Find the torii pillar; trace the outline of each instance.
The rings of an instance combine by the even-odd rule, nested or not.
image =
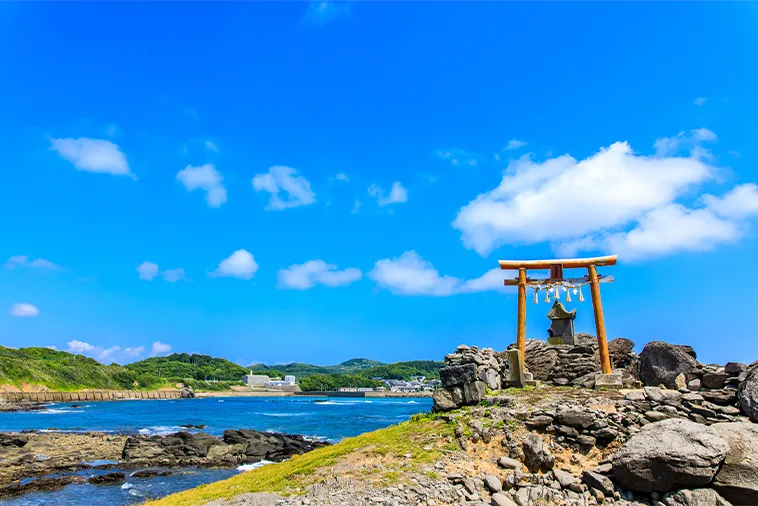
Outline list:
[[[563,281],[563,268],[587,268],[588,276],[584,279],[590,283],[591,294],[602,373],[607,375],[612,373],[609,354],[599,285],[602,277],[598,276],[596,268],[600,266],[612,266],[616,264],[617,255],[589,258],[542,260],[520,261],[499,260],[501,270],[518,270],[518,279],[505,279],[505,286],[518,286],[518,294],[517,346],[521,353],[521,358],[525,360],[526,320],[526,290],[528,282],[536,282],[540,281],[527,278],[527,270],[550,270],[550,281]]]

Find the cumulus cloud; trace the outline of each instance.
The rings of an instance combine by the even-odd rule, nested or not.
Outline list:
[[[383,259],[376,262],[373,269],[368,275],[377,285],[399,295],[447,296],[464,293],[472,293],[486,291],[499,291],[504,290],[503,281],[505,277],[499,268],[494,268],[477,278],[469,280],[464,280],[454,277],[440,274],[431,263],[423,259],[415,250],[404,252],[400,257],[389,259]]]
[[[407,191],[400,182],[394,182],[388,195],[385,192],[380,186],[373,184],[368,188],[368,195],[376,199],[379,206],[382,207],[393,204],[407,202]]]
[[[143,355],[145,350],[144,346],[130,347],[121,348],[123,347],[116,345],[105,348],[82,341],[78,340],[72,340],[67,343],[67,351],[70,353],[85,355],[105,364],[114,363],[124,363],[135,360]]]
[[[221,261],[217,269],[210,275],[218,277],[233,277],[241,279],[252,279],[259,267],[252,254],[242,248],[234,252],[227,258]]]
[[[147,261],[145,261],[136,268],[139,275],[139,279],[144,280],[152,281],[159,273],[159,267],[157,264]]]
[[[581,161],[565,155],[538,163],[525,156],[509,165],[498,187],[479,196],[460,210],[452,226],[461,231],[463,244],[484,256],[504,244],[530,244],[549,242],[560,255],[574,255],[581,251],[599,251],[623,255],[628,261],[680,251],[698,251],[741,238],[747,227],[747,219],[758,215],[758,185],[740,185],[721,197],[702,195],[691,209],[676,200],[691,196],[698,186],[717,178],[719,170],[708,162],[701,144],[716,141],[716,135],[708,129],[697,129],[669,138],[658,139],[655,144],[656,156],[635,154],[626,142],[618,142]],[[690,156],[673,156],[684,149]]]
[[[27,303],[14,303],[10,310],[10,315],[17,317],[34,317],[39,315],[39,309],[35,306],[31,304]]]
[[[267,192],[271,194],[266,210],[281,210],[314,204],[316,195],[312,190],[309,182],[305,177],[297,175],[297,169],[284,166],[274,166],[269,169],[268,173],[256,174],[251,181],[255,192]]]
[[[694,100],[694,104],[697,106],[701,106],[705,104],[707,100],[707,97],[698,97]]]
[[[218,208],[227,201],[227,193],[223,183],[223,178],[220,173],[216,170],[214,164],[207,164],[196,167],[189,165],[184,169],[177,173],[176,177],[185,187],[189,191],[200,189],[206,191],[206,201],[210,207]]]
[[[32,260],[26,255],[11,256],[5,264],[6,267],[11,269],[19,266],[28,267],[44,270],[61,270],[61,267],[45,259],[40,258]]]
[[[135,175],[131,172],[126,156],[121,150],[119,146],[108,140],[87,138],[50,138],[51,150],[56,151],[60,157],[72,163],[77,170],[83,171],[126,176],[136,179]]]
[[[359,280],[362,276],[362,272],[356,268],[347,268],[340,271],[336,265],[327,264],[325,261],[319,259],[309,261],[302,264],[293,265],[286,269],[279,270],[278,275],[279,287],[284,288],[302,290],[310,289],[318,284],[331,287],[344,286]]]
[[[157,341],[152,344],[151,351],[152,355],[160,355],[168,353],[172,349],[171,345]]]

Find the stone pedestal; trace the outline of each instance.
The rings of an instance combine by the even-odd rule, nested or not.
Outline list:
[[[617,373],[605,374],[599,373],[595,375],[595,390],[608,389],[617,390],[623,387],[622,373]]]
[[[525,373],[522,367],[522,362],[519,349],[510,349],[505,352],[509,367],[508,366],[509,376],[506,381],[512,386],[517,387],[523,387],[525,383]]]

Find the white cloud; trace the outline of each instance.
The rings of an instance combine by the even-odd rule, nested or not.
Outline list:
[[[293,265],[286,269],[280,269],[278,273],[279,286],[283,288],[305,290],[313,287],[319,284],[331,287],[344,286],[352,283],[361,279],[362,275],[361,271],[356,268],[349,268],[339,271],[337,266],[328,264],[321,259],[309,261],[298,265]]]
[[[166,344],[159,341],[155,341],[152,345],[151,349],[152,355],[159,355],[168,353],[172,349],[171,345]]]
[[[499,186],[493,190],[480,195],[474,200],[461,208],[452,226],[461,231],[464,245],[484,255],[504,244],[532,244],[546,241],[559,242],[576,240],[590,234],[617,229],[634,222],[650,211],[669,204],[692,189],[696,185],[714,178],[717,172],[716,168],[699,159],[679,157],[645,156],[635,154],[626,142],[618,142],[579,162],[567,154],[538,164],[525,156],[510,163]]]
[[[741,219],[758,215],[758,186],[754,182],[737,186],[720,198],[712,195],[705,195],[701,198],[707,207],[720,216],[733,219]]]
[[[707,97],[698,97],[694,100],[694,104],[698,106],[701,106],[705,104],[707,100]]]
[[[207,149],[214,152],[218,152],[218,147],[212,142],[208,140],[204,144]]]
[[[195,167],[189,165],[184,169],[177,173],[176,177],[185,187],[188,191],[192,191],[196,189],[203,189],[206,193],[206,200],[209,206],[215,208],[219,207],[227,201],[227,193],[223,183],[223,178],[220,173],[216,170],[214,164],[206,164],[201,166]]]
[[[348,176],[344,173],[339,173],[334,177],[338,180],[346,182],[350,180],[349,179]]]
[[[252,254],[242,248],[231,254],[229,257],[221,261],[217,269],[212,274],[213,276],[224,277],[233,277],[241,279],[251,279],[255,274],[259,267]]]
[[[39,315],[39,309],[35,306],[31,304],[25,303],[15,303],[11,308],[10,313],[12,316],[19,317],[34,317]]]
[[[357,214],[360,212],[360,208],[362,204],[360,200],[356,199],[355,198],[353,209],[352,207],[351,214]]]
[[[185,279],[185,272],[183,268],[175,268],[177,269],[172,269],[161,272],[161,275],[167,282],[174,283],[183,279]]]
[[[60,157],[72,163],[77,170],[127,176],[136,179],[129,166],[125,155],[117,145],[110,141],[101,139],[81,138],[51,138],[51,149],[57,152]]]
[[[61,267],[45,259],[40,258],[32,260],[30,260],[28,256],[23,255],[11,256],[5,264],[6,268],[14,268],[18,266],[23,266],[46,270],[61,270]]]
[[[314,204],[316,195],[312,190],[309,182],[306,178],[297,175],[297,169],[284,166],[275,166],[270,168],[268,173],[258,174],[253,177],[252,182],[253,187],[256,192],[264,191],[271,194],[267,210],[281,210]]]
[[[136,268],[136,269],[139,274],[139,279],[144,280],[152,281],[159,273],[159,266],[156,264],[151,262],[145,261]]]
[[[414,295],[447,296],[464,293],[472,293],[492,290],[499,291],[504,289],[503,281],[505,277],[500,268],[494,268],[478,278],[466,280],[440,274],[431,263],[420,257],[416,251],[412,250],[404,253],[398,258],[380,260],[376,262],[374,268],[368,275],[378,285],[400,295]]]
[[[67,351],[70,353],[85,355],[105,364],[114,363],[124,363],[140,357],[144,352],[144,346],[122,348],[121,346],[115,345],[105,348],[82,341],[78,340],[67,341]]]
[[[462,149],[452,149],[450,150],[439,150],[436,154],[440,159],[448,161],[453,165],[463,165],[476,166],[478,163],[479,156]]]
[[[393,182],[389,195],[385,195],[384,190],[379,186],[373,183],[367,190],[369,196],[376,198],[377,204],[381,207],[388,205],[407,202],[407,191],[400,182]]]
[[[351,5],[347,2],[339,1],[325,2],[327,1],[311,1],[307,10],[303,18],[303,22],[307,24],[322,27],[332,21],[349,14]]]
[[[57,347],[54,345],[49,345],[45,347],[48,349],[49,349],[57,351]]]
[[[508,150],[513,150],[518,149],[528,144],[524,141],[517,139],[511,139],[508,143],[505,149]]]
[[[669,156],[674,155],[683,151],[688,151],[691,158],[700,159],[711,159],[711,155],[709,151],[701,146],[703,142],[713,142],[717,141],[717,137],[715,133],[708,129],[704,128],[698,128],[688,132],[680,131],[675,137],[665,137],[657,139],[654,144],[657,156]]]

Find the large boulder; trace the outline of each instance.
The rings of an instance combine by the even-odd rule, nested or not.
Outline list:
[[[676,377],[683,373],[687,381],[697,378],[694,372],[698,369],[698,363],[689,352],[691,348],[667,343],[660,341],[651,341],[645,346],[640,354],[639,373],[640,379],[644,385],[655,386],[662,384],[668,388],[677,388]]]
[[[466,363],[468,364],[456,365],[452,365],[445,367],[440,370],[440,377],[443,387],[447,387],[462,386],[466,384],[472,383],[477,380],[477,366],[473,363]]]
[[[546,381],[549,379],[551,372],[555,366],[558,359],[558,353],[557,349],[545,341],[531,339],[526,341],[526,350],[525,365],[529,372],[533,374],[533,380]],[[515,348],[515,344],[512,344],[509,349]]]
[[[613,458],[613,470],[618,483],[630,490],[647,493],[656,492],[666,492],[680,488],[700,487],[709,484],[717,473],[719,466],[725,459],[728,449],[727,441],[718,435],[707,426],[683,419],[669,419],[645,425],[639,432],[626,442]]]
[[[731,504],[718,494],[715,490],[707,488],[690,490],[685,489],[666,494],[663,499],[664,506],[731,506]]]
[[[727,441],[729,448],[724,462],[716,475],[712,486],[725,498],[734,504],[741,505],[753,504],[758,505],[758,425],[748,422],[737,422],[733,423],[720,423],[710,426],[713,431]]]
[[[443,412],[453,410],[459,407],[453,399],[452,394],[448,390],[444,389],[439,389],[434,391],[433,395],[434,407],[434,412]]]
[[[754,422],[758,423],[758,368],[751,364],[749,371],[745,379],[740,384],[738,388],[738,398],[742,411]]]

